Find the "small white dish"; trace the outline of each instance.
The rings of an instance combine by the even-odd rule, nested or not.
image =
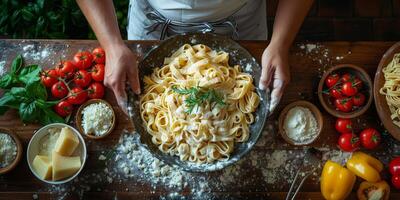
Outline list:
[[[60,123],[52,123],[54,124],[49,124],[39,129],[32,137],[28,145],[27,152],[27,159],[28,165],[31,171],[35,176],[35,177],[44,182],[51,184],[63,184],[68,182],[74,179],[82,170],[85,164],[87,155],[86,145],[84,140],[80,133],[74,128],[71,126],[66,124]],[[78,149],[80,150],[81,166],[79,170],[72,176],[68,178],[62,180],[56,181],[46,180],[39,177],[34,170],[32,166],[33,161],[35,157],[35,156],[39,154],[40,143],[39,143],[48,133],[49,135],[48,129],[53,128],[62,128],[64,127],[69,127],[78,138],[80,143],[79,144]]]

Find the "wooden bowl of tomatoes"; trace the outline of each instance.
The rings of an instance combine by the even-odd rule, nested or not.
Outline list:
[[[352,118],[357,117],[365,113],[370,106],[373,100],[373,88],[371,79],[365,70],[358,66],[350,64],[341,64],[333,67],[324,73],[318,85],[318,96],[321,103],[325,110],[332,115],[339,118]]]

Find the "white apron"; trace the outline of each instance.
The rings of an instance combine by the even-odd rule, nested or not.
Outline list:
[[[266,40],[268,35],[266,16],[266,0],[131,0],[128,13],[128,40],[155,40],[181,33],[188,32],[211,32],[231,36],[235,39],[246,40]]]

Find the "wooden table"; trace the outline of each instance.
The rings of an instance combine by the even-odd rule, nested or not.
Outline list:
[[[330,151],[339,152],[336,145],[338,135],[333,128],[335,119],[322,109],[315,92],[320,76],[324,69],[339,63],[350,63],[358,65],[366,69],[373,79],[379,60],[384,53],[394,42],[323,42],[315,44],[293,44],[290,54],[291,75],[292,79],[286,90],[283,98],[275,113],[268,120],[264,134],[251,153],[251,157],[260,159],[256,161],[246,158],[237,167],[238,171],[234,178],[233,183],[217,188],[208,188],[206,198],[214,197],[218,199],[223,198],[244,198],[283,199],[290,185],[290,181],[298,164],[304,154],[304,148],[293,147],[285,143],[278,135],[276,124],[277,116],[284,106],[291,102],[302,99],[308,100],[316,104],[324,115],[324,126],[322,135],[312,146],[326,150],[328,157]],[[79,187],[80,181],[63,188],[50,186],[36,179],[30,171],[24,154],[22,161],[13,171],[5,175],[0,176],[0,199],[30,199],[38,197],[42,199],[57,199],[61,196],[73,199],[80,197],[87,199],[114,199],[157,199],[161,197],[173,198],[177,196],[169,196],[170,190],[161,186],[153,187],[148,182],[131,179],[115,180],[111,183],[106,182],[93,184],[85,183],[91,187],[86,190],[75,190],[71,192],[71,187]],[[0,61],[5,61],[8,70],[12,59],[17,54],[23,54],[26,58],[26,63],[38,63],[44,68],[50,68],[61,58],[72,59],[73,54],[79,50],[90,50],[99,45],[96,41],[46,40],[0,40]],[[89,176],[102,170],[97,158],[100,154],[116,145],[124,129],[133,131],[134,128],[128,119],[118,110],[115,100],[111,91],[107,90],[105,99],[110,102],[117,111],[118,122],[114,132],[105,139],[96,141],[87,141],[89,158],[83,172],[80,176]],[[25,149],[34,131],[38,129],[41,125],[32,124],[24,125],[19,119],[16,111],[8,111],[5,115],[0,117],[0,126],[14,130],[22,139]],[[308,179],[297,199],[323,199],[320,192],[318,179],[320,171]],[[386,134],[384,142],[378,150],[371,153],[379,157],[386,164],[393,154],[399,154],[398,143]],[[383,130],[375,109],[372,105],[368,112],[355,121],[359,130],[367,125]],[[242,41],[241,44],[259,61],[266,44],[261,42]],[[158,41],[128,41],[128,45],[132,50],[142,54],[151,48]],[[274,165],[267,159],[272,159],[282,151],[287,155],[287,164]],[[226,171],[198,175],[206,177],[217,177],[230,172]],[[183,189],[178,195],[193,197],[189,189]],[[271,181],[269,175],[279,170],[278,176],[285,173],[284,177],[274,177],[275,181]],[[400,192],[393,189],[391,195],[392,199],[400,199]],[[355,199],[356,184],[349,199]],[[385,172],[384,176],[387,181],[389,176]],[[263,170],[263,165],[270,168]]]

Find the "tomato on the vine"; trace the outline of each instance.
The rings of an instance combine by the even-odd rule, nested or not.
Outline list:
[[[50,87],[55,84],[58,80],[58,75],[56,70],[55,69],[51,69],[49,70],[43,71],[41,74],[41,79],[42,83],[46,86],[44,87]]]
[[[379,145],[381,140],[381,136],[379,132],[376,130],[372,128],[366,128],[368,129],[364,129],[360,134],[361,143],[364,148],[369,149],[374,149]]]
[[[393,158],[389,164],[389,170],[390,172],[393,176],[398,175],[400,176],[400,157],[396,157],[394,158]]]
[[[330,91],[330,96],[336,99],[338,98],[342,98],[343,96],[340,90],[341,89],[332,88]]]
[[[353,130],[352,125],[352,121],[350,119],[346,119],[338,118],[336,121],[335,125],[335,129],[339,132],[344,134],[345,133],[352,133]]]
[[[57,114],[58,114],[62,117],[65,117],[71,114],[73,110],[73,106],[68,101],[64,100],[64,101],[59,102],[54,108]]]
[[[91,73],[93,80],[98,81],[100,82],[104,80],[105,68],[106,67],[102,64],[96,64],[96,66],[95,64],[91,70]]]
[[[85,69],[89,68],[92,64],[93,61],[93,57],[91,53],[87,51],[83,51],[75,54],[73,59],[77,68],[80,69]]]
[[[400,189],[400,175],[396,175],[392,176],[392,177],[391,181],[393,185],[396,189]]]
[[[343,134],[339,137],[338,144],[341,150],[349,152],[355,151],[355,150],[359,149],[360,145],[360,141],[358,137],[355,135],[351,133],[347,133]]]
[[[353,82],[356,88],[357,86],[358,90],[361,90],[363,86],[363,84],[362,80],[357,77],[355,77],[353,81]]]
[[[349,96],[349,97],[354,95],[358,92],[358,88],[356,87],[355,87],[354,83],[353,83],[349,81],[348,82],[344,82],[342,86],[341,90],[344,95]]]
[[[61,99],[59,98],[61,98],[65,97],[68,93],[68,89],[64,82],[62,81],[60,81],[56,83],[51,87],[51,92],[53,97]]]
[[[353,80],[354,79],[354,75],[353,75],[349,73],[344,73],[346,74],[343,74],[340,80],[344,83],[345,82],[349,82]]]
[[[103,85],[101,83],[95,82],[93,83],[89,86],[87,90],[88,94],[88,97],[91,99],[101,99],[104,95],[104,90],[105,90]]]
[[[334,73],[332,74],[331,74],[326,78],[325,83],[328,88],[330,88],[336,85],[336,84],[339,80],[340,78],[338,74]]]
[[[70,61],[62,61],[56,66],[56,70],[59,77],[64,78],[69,78],[73,77],[73,76],[75,69],[75,65]]]
[[[360,93],[358,93],[352,97],[353,105],[356,106],[361,106],[365,104],[365,102],[366,98],[364,94]]]
[[[334,101],[334,103],[336,108],[340,111],[345,112],[349,112],[351,111],[353,106],[353,102],[351,98],[350,99],[348,98],[339,98]]]
[[[81,87],[75,87],[71,89],[68,95],[68,97],[67,101],[72,104],[77,105],[79,105],[85,102],[87,98],[87,91],[83,90]]]
[[[93,57],[94,62],[98,64],[105,64],[105,53],[104,49],[100,48],[102,47],[97,47],[99,48],[96,48],[92,51]]]
[[[92,79],[91,74],[85,70],[80,70],[76,72],[73,80],[76,85],[81,87],[83,88],[89,85]]]

